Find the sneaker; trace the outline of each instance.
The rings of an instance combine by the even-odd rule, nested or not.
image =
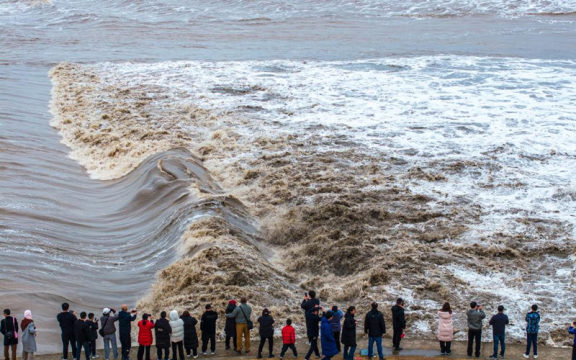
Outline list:
[[[274,354],[270,354],[268,358],[273,358],[276,356]]]
[[[498,359],[498,356],[496,355],[492,355],[488,358],[491,359]]]
[[[197,359],[199,355],[194,355],[193,358],[196,359]]]
[[[524,359],[525,358],[529,358],[530,356],[527,354],[523,354]]]
[[[533,355],[533,358],[536,359],[538,358],[538,355],[534,354],[536,355]]]
[[[202,354],[203,355],[207,355],[207,353],[203,351]]]
[[[214,355],[215,355],[215,352],[213,351],[209,354]]]

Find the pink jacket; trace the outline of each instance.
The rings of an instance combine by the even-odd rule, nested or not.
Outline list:
[[[439,311],[438,314],[439,317],[438,336],[439,341],[447,342],[453,340],[453,335],[454,331],[452,317],[452,313]]]

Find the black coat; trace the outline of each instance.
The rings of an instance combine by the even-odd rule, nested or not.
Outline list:
[[[369,337],[382,337],[382,335],[386,333],[386,329],[385,322],[383,315],[380,311],[373,309],[366,314],[365,319],[364,332],[368,334]]]
[[[82,343],[84,343],[90,341],[90,326],[87,320],[77,319],[74,325],[74,334],[77,342]]]
[[[318,316],[319,315],[312,312],[308,312],[306,318],[307,336],[310,338],[318,338],[319,334],[319,323],[322,319]]]
[[[274,329],[273,325],[275,321],[272,316],[268,315],[264,315],[260,317],[257,320],[260,325],[259,328],[259,334],[262,338],[273,337],[274,335]]]
[[[341,343],[347,346],[356,346],[356,321],[353,315],[349,313],[346,313],[342,328],[341,339]]]
[[[172,331],[169,321],[165,318],[159,318],[155,323],[154,327],[155,331],[155,335],[156,345],[161,347],[170,346],[171,342],[170,341],[170,335]]]
[[[67,312],[62,312],[57,315],[57,319],[58,321],[63,335],[73,336],[74,334],[74,328],[77,318],[71,311],[65,311]]]
[[[4,336],[4,346],[14,345],[18,344],[18,339],[15,335],[15,333],[18,333],[18,323],[17,319],[11,316],[8,316],[0,321],[0,331]],[[12,334],[11,338],[6,337],[7,332]]]
[[[319,299],[315,298],[309,298],[307,301],[306,299],[301,303],[301,307],[304,311],[307,315],[309,311],[315,307],[315,305],[320,305],[320,303]]]
[[[95,341],[98,337],[98,331],[99,326],[97,322],[87,320],[86,322],[88,323],[89,329],[89,335],[90,333],[89,340],[91,341]]]
[[[225,332],[226,336],[235,337],[236,337],[236,323],[235,318],[232,318],[226,317],[225,330]],[[236,307],[236,305],[230,304],[228,304],[228,305],[225,312],[227,314],[232,313]]]
[[[202,332],[211,335],[216,333],[216,322],[218,318],[218,314],[215,311],[211,310],[207,311],[202,315],[200,328]]]
[[[405,329],[406,327],[406,323],[404,311],[404,308],[400,306],[396,305],[394,305],[391,310],[392,314],[393,328],[397,330]]]
[[[196,325],[198,324],[198,320],[191,316],[184,316],[180,318],[184,321],[184,346],[188,349],[193,348],[197,348],[199,344],[198,337],[196,329]]]

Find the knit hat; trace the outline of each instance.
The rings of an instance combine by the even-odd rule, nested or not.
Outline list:
[[[236,300],[233,299],[229,301],[229,304],[232,305],[236,305],[237,304]]]

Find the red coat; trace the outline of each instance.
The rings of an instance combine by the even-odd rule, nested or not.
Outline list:
[[[283,344],[295,344],[295,340],[296,340],[295,336],[295,332],[294,328],[290,325],[288,325],[282,328],[282,336]]]
[[[152,320],[147,320],[145,326],[142,320],[138,322],[139,331],[138,336],[138,341],[139,345],[146,346],[151,346],[153,342],[152,329],[154,328],[154,324]]]

